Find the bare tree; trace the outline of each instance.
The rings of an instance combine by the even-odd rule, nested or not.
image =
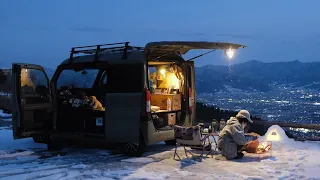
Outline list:
[[[12,100],[11,97],[11,83],[12,85],[11,78],[11,70],[9,69],[0,69],[0,109],[3,109],[9,112],[11,111]]]
[[[5,84],[5,82],[7,78],[6,74],[5,74],[4,70],[0,69],[0,84]]]

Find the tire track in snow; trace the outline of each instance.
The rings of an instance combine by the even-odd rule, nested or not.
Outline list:
[[[41,170],[40,170],[36,168],[32,168],[20,169],[15,171],[15,170],[10,171],[6,173],[0,174],[0,179],[7,179],[9,177],[15,179],[20,179],[19,177],[22,175],[26,177],[31,176],[31,179],[35,177],[37,175],[32,176],[33,173],[34,174],[40,174],[48,172],[52,172],[53,169],[54,171],[61,170],[67,170],[65,169],[71,166],[69,165],[62,165],[60,166],[53,167],[47,168],[41,168]],[[30,178],[25,178],[28,179]]]
[[[0,159],[0,179],[28,179],[43,178],[55,176],[63,177],[64,176],[68,176],[68,174],[62,174],[71,170],[80,171],[82,169],[72,168],[79,164],[85,164],[85,170],[93,169],[97,166],[104,167],[114,162],[120,162],[121,160],[129,158],[129,157],[116,151],[112,156],[110,151],[105,151],[94,149],[68,149],[69,152],[59,152],[37,151],[33,153],[29,153],[29,155],[33,155],[37,154],[38,158],[30,160],[19,160],[18,156],[22,154],[16,151],[14,152],[10,152],[11,159]],[[61,153],[64,156],[60,156]]]

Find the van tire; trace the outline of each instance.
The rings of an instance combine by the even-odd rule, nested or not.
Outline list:
[[[131,143],[127,143],[123,144],[123,153],[128,156],[135,157],[139,157],[144,153],[147,146],[141,134],[140,135],[139,140],[139,144]]]
[[[33,136],[33,138],[34,142],[39,143],[47,143],[48,141],[48,137],[44,136]]]
[[[62,143],[58,141],[55,141],[51,140],[47,143],[47,147],[48,151],[58,151],[62,150]]]
[[[170,140],[164,141],[166,145],[173,146],[177,145],[176,144],[176,140],[174,139],[172,140]]]

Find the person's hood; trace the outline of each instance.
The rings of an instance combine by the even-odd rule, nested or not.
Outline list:
[[[227,122],[227,123],[225,124],[230,125],[238,123],[239,125],[239,121],[234,117],[231,117]]]

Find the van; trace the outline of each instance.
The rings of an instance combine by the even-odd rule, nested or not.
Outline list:
[[[121,146],[125,154],[132,156],[141,156],[148,145],[163,141],[167,144],[175,145],[173,125],[191,126],[195,120],[196,108],[195,110],[196,98],[194,59],[205,54],[186,60],[181,56],[194,49],[209,49],[213,51],[217,49],[228,50],[233,50],[246,47],[238,44],[214,42],[190,42],[176,41],[164,42],[150,42],[144,47],[129,46],[129,42],[77,47],[72,48],[69,58],[63,61],[58,67],[50,80],[43,67],[38,65],[13,63],[12,68],[13,92],[13,133],[14,139],[33,137],[36,141],[48,144],[48,149],[60,149],[62,142],[71,142],[75,141],[117,144]]]

